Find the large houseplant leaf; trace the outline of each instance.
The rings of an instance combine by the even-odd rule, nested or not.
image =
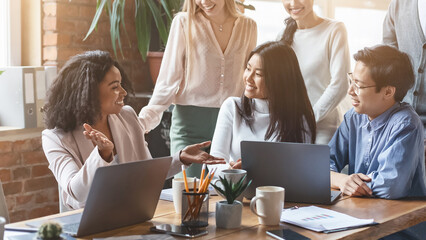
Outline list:
[[[145,1],[143,0],[135,0],[136,8],[135,24],[136,28],[136,32],[138,43],[138,49],[142,57],[143,61],[146,61],[146,56],[149,49],[151,34],[150,36],[151,30],[151,23],[152,15]]]

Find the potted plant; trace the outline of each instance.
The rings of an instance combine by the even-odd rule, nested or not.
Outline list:
[[[135,30],[137,38],[137,45],[143,61],[145,62],[148,56],[152,80],[155,81],[157,77],[163,54],[161,53],[157,53],[149,54],[149,49],[151,41],[151,32],[152,21],[153,19],[159,34],[160,46],[165,46],[168,38],[171,22],[175,14],[180,11],[182,5],[184,0],[134,0],[135,4]],[[117,57],[117,43],[121,53],[122,33],[127,34],[124,21],[125,17],[125,11],[124,11],[126,0],[97,0],[96,11],[90,27],[84,40],[91,34],[96,27],[103,10],[106,9],[110,22],[110,34],[114,53]],[[149,59],[153,57],[153,62]]]
[[[138,49],[143,61],[145,62],[148,56],[148,61],[150,68],[152,80],[155,82],[157,78],[163,55],[163,51],[157,52],[150,51],[151,37],[152,30],[151,28],[153,19],[159,34],[160,44],[161,48],[164,50],[169,34],[171,23],[175,14],[181,10],[184,0],[134,0],[135,4],[135,30],[137,37]],[[124,19],[125,19],[125,11],[124,11],[126,0],[97,0],[96,11],[90,27],[84,39],[84,40],[95,30],[100,17],[105,8],[110,21],[110,34],[114,53],[117,57],[117,43],[121,53],[122,53],[121,47],[122,41],[120,34],[124,33],[127,36]],[[254,6],[243,4],[241,0],[237,0],[236,3],[244,8],[254,10]]]
[[[220,201],[216,203],[216,226],[219,228],[227,228],[225,229],[238,228],[241,224],[242,210],[243,204],[235,199],[251,184],[251,179],[248,183],[244,183],[246,176],[242,178],[236,183],[226,179],[219,176],[219,181],[223,184],[223,189],[220,187],[212,183],[211,185],[220,193],[226,198],[226,201]]]
[[[38,230],[36,239],[49,240],[59,240],[64,239],[60,236],[62,232],[62,228],[60,224],[55,222],[46,222],[41,225]]]

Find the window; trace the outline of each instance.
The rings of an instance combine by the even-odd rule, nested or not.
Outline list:
[[[21,1],[19,0],[0,0],[0,62],[0,66],[19,66],[21,63],[21,21],[20,17]]]

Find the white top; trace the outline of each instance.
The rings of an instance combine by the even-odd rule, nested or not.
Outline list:
[[[426,39],[426,0],[418,0],[418,14],[421,27],[423,31],[423,33]]]
[[[240,145],[241,141],[263,141],[278,142],[277,137],[273,136],[269,139],[265,140],[265,135],[270,123],[270,118],[268,101],[263,99],[253,99],[254,103],[254,109],[253,116],[254,120],[252,125],[252,129],[245,123],[238,111],[238,106],[241,106],[241,98],[235,97],[229,97],[223,104],[220,109],[214,134],[211,147],[210,154],[214,156],[224,158],[229,163],[230,160],[235,161],[241,158],[241,149]],[[222,165],[216,165],[220,171],[221,170],[229,168],[229,164],[221,164]],[[311,141],[310,133],[305,136],[307,142]]]
[[[238,106],[241,106],[241,98],[237,97],[230,97],[222,105],[219,112],[211,147],[210,154],[214,156],[224,158],[228,163],[230,160],[235,161],[241,158],[240,142],[243,140],[263,141],[270,123],[269,109],[267,100],[259,99],[253,99],[255,111],[253,112],[254,118],[252,129],[245,123],[238,111]],[[265,141],[277,141],[276,135]]]
[[[148,105],[141,110],[139,116],[146,120],[146,130],[148,131],[154,128],[159,124],[163,112],[173,103],[183,105],[193,105],[201,107],[212,107],[219,108],[225,99],[231,96],[240,96],[244,88],[242,77],[245,65],[249,54],[256,46],[257,32],[256,23],[251,19],[242,15],[236,19],[228,45],[224,53],[217,41],[210,23],[201,13],[196,14],[192,26],[193,43],[191,47],[192,57],[191,69],[186,69],[186,47],[187,13],[179,13],[173,20],[159,75],[154,90],[153,95]],[[190,79],[186,79],[185,71],[189,71]]]
[[[343,109],[343,106],[337,107],[345,97],[348,89],[347,73],[350,72],[350,55],[348,45],[346,28],[343,23],[330,19],[325,18],[323,22],[313,28],[305,29],[297,29],[294,36],[294,40],[292,46],[297,56],[302,74],[307,88],[308,96],[311,102],[317,123],[317,138],[316,143],[320,143],[327,144],[342,120],[343,114],[348,109]]]
[[[133,109],[129,106],[124,106],[119,114],[108,115],[108,120],[117,153],[116,157],[109,163],[103,160],[99,153],[97,145],[96,148],[92,142],[83,135],[83,127],[77,127],[74,131],[68,132],[58,129],[47,129],[42,132],[42,144],[44,152],[49,163],[49,168],[53,173],[60,187],[60,195],[62,200],[62,204],[69,209],[76,209],[84,207],[95,172],[100,167],[152,158],[144,137],[144,120],[138,118]],[[179,153],[173,156],[173,160],[168,173],[169,178],[180,171],[182,164],[179,159]]]

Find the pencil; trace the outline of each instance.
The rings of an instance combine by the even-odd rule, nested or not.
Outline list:
[[[206,179],[207,183],[205,186],[205,188],[203,192],[206,192],[208,188],[208,187],[212,180],[217,169],[218,168],[216,168],[212,170],[212,174],[211,174],[209,179]]]
[[[203,163],[202,168],[200,179],[200,187],[203,183],[204,177],[206,168],[206,164],[204,164]]]
[[[185,189],[188,194],[189,191],[188,184],[187,180],[186,173],[184,166],[182,164],[181,168],[182,166],[182,170],[184,181]]]
[[[204,189],[206,184],[207,184],[209,176],[210,176],[210,172],[209,172],[206,177],[203,183],[201,183],[203,184],[199,186],[198,193],[204,193]]]

